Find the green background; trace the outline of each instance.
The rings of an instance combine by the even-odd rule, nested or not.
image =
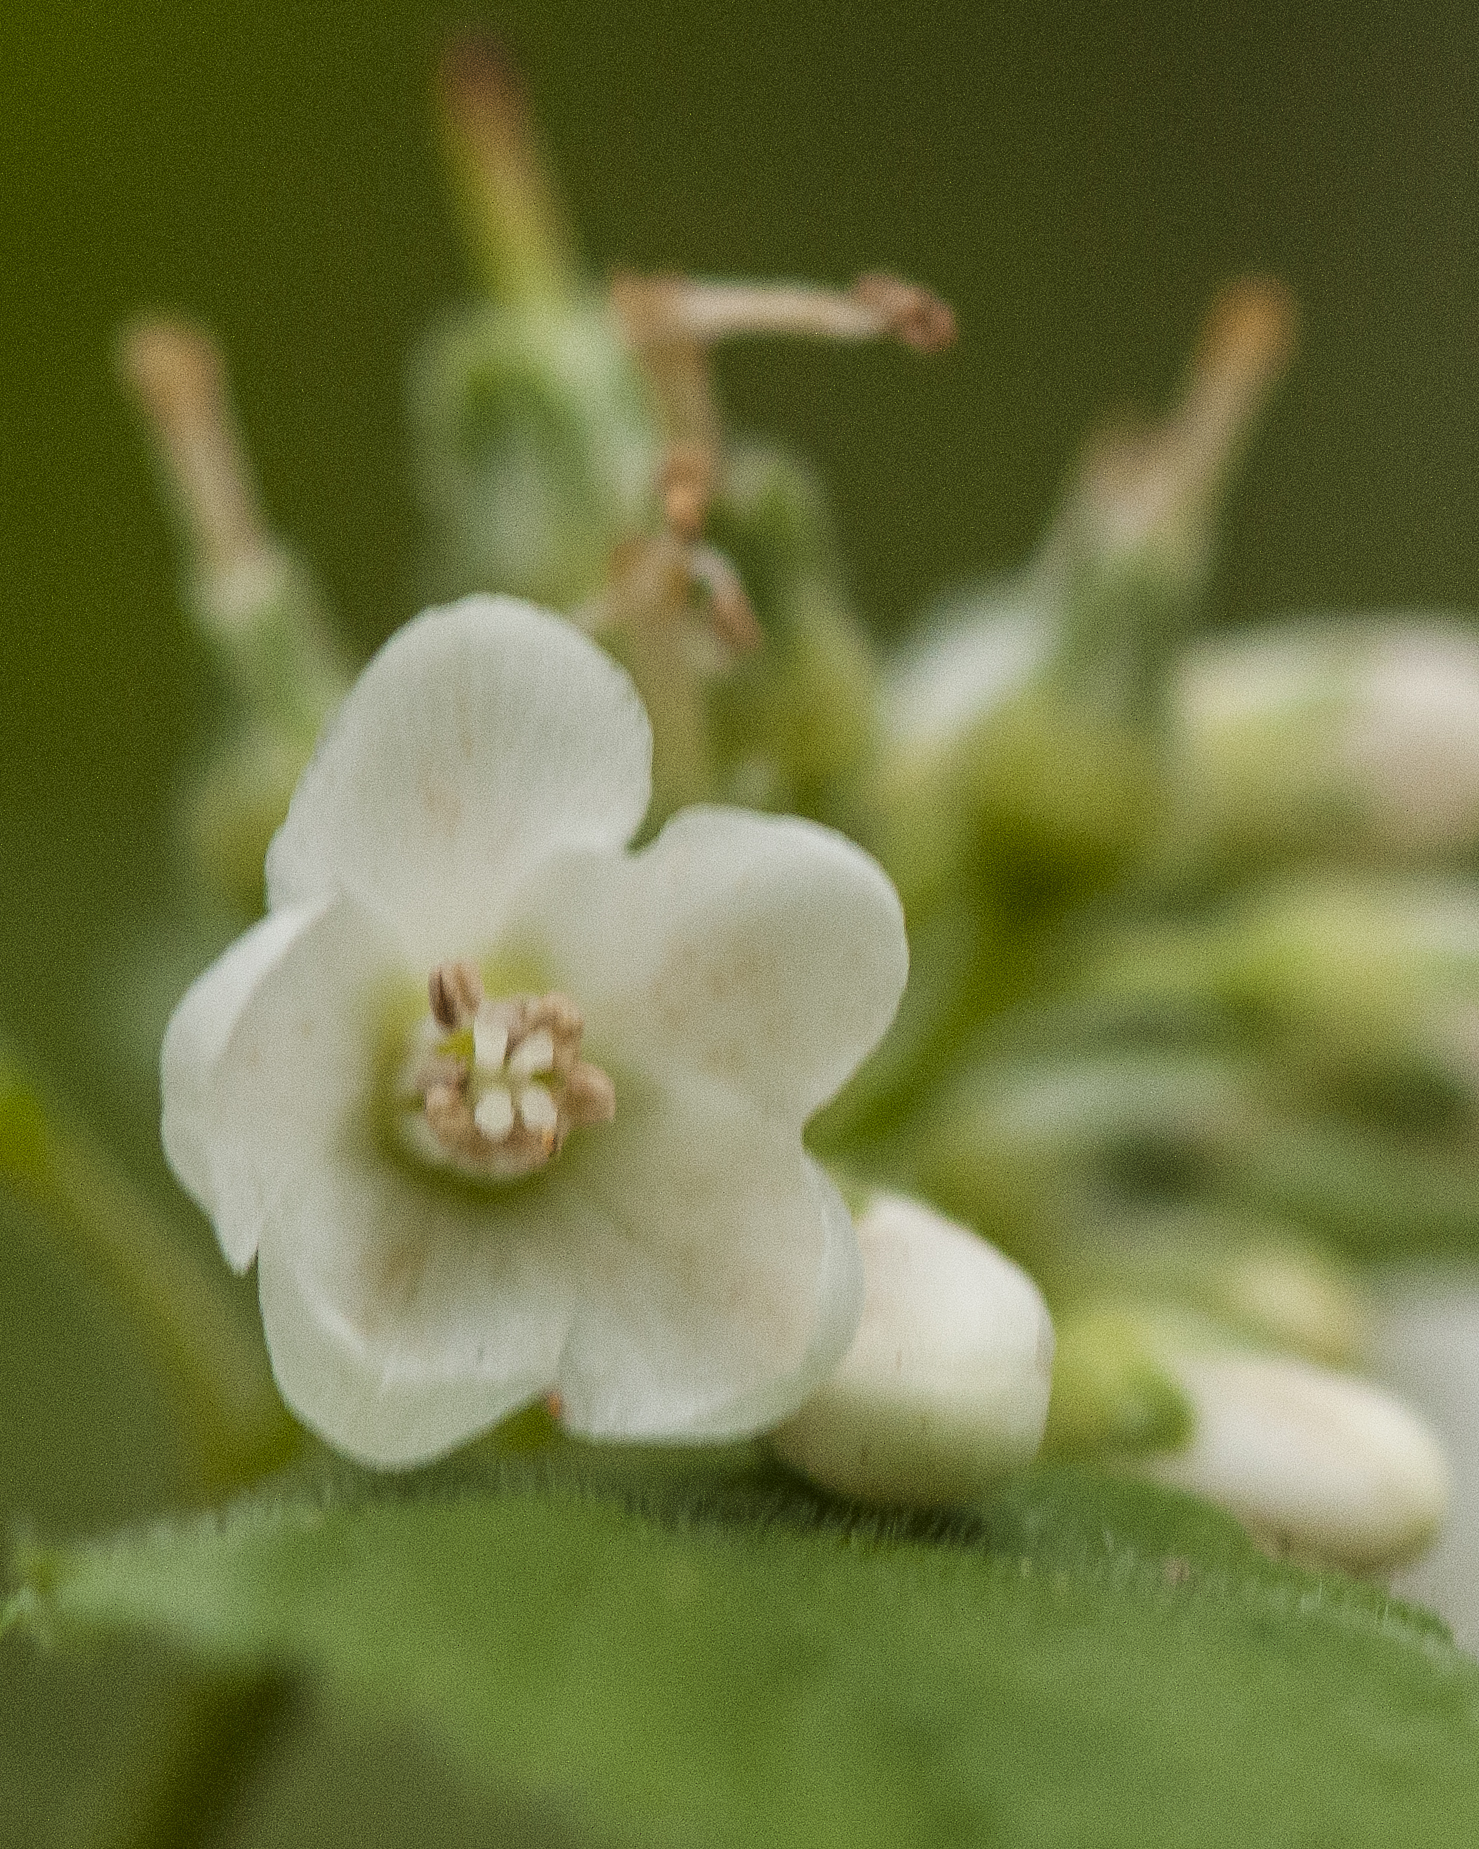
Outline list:
[[[519,52],[593,263],[843,279],[884,264],[935,285],[960,311],[959,349],[928,364],[907,353],[752,349],[726,355],[723,380],[735,422],[783,432],[814,453],[831,485],[860,601],[879,626],[894,626],[934,590],[1021,556],[1086,428],[1115,407],[1166,392],[1209,293],[1231,274],[1266,268],[1291,282],[1305,311],[1301,354],[1233,508],[1218,595],[1224,616],[1308,606],[1469,604],[1479,583],[1479,19],[1471,7],[1097,5],[541,4],[484,12]],[[111,379],[111,330],[132,311],[160,305],[200,315],[223,336],[268,503],[367,649],[416,607],[416,519],[402,436],[401,360],[418,328],[465,287],[427,109],[430,65],[443,30],[480,17],[467,6],[8,3],[0,40],[0,1024],[156,1183],[152,1096],[107,1025],[107,1006],[171,886],[170,805],[211,710],[203,653],[178,616],[171,548],[138,432]],[[19,1216],[0,1212],[0,1515],[26,1511],[46,1533],[84,1530],[157,1505],[172,1468],[142,1375],[63,1263],[39,1254]],[[38,1839],[44,1760],[87,1814],[91,1773],[148,1702],[110,1657],[81,1679],[48,1669],[49,1706],[21,1650],[0,1654],[0,1782],[22,1843]],[[320,1841],[395,1800],[412,1828],[435,1773],[325,1721],[257,1799],[242,1840],[291,1840],[328,1781],[344,1784]]]

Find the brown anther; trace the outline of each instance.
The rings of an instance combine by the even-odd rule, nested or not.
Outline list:
[[[614,1085],[603,1069],[581,1060],[574,1064],[565,1076],[565,1088],[561,1115],[567,1130],[612,1121],[615,1115],[616,1098]]]
[[[482,983],[476,968],[465,962],[458,961],[439,965],[431,973],[428,983],[429,1002],[433,1017],[445,1031],[455,1031],[471,1022],[483,999]]]
[[[465,1084],[440,1082],[430,1085],[425,1094],[425,1112],[428,1123],[443,1146],[452,1150],[463,1150],[478,1134],[466,1096]]]
[[[413,1082],[416,1093],[425,1096],[438,1087],[459,1091],[465,1087],[468,1073],[466,1062],[450,1054],[431,1053],[415,1068]]]
[[[564,1074],[577,1058],[584,1025],[583,1017],[568,997],[558,992],[551,992],[523,1003],[516,1030],[510,1029],[510,1050],[531,1033],[544,1026],[549,1029],[554,1046],[555,1070]]]
[[[954,312],[944,301],[925,289],[888,272],[875,272],[859,277],[852,292],[859,302],[877,314],[885,329],[906,345],[921,353],[935,353],[948,348],[956,339],[957,327]]]

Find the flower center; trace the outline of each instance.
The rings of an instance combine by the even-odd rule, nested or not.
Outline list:
[[[401,1077],[399,1125],[403,1141],[419,1158],[475,1176],[507,1180],[525,1176],[545,1166],[559,1151],[572,1130],[613,1119],[616,1093],[604,1070],[579,1058],[584,1019],[569,999],[560,993],[488,999],[477,971],[465,961],[438,965],[428,980],[430,1011],[422,1020]]]

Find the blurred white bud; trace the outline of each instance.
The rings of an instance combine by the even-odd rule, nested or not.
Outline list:
[[[1479,635],[1457,622],[1428,617],[1412,620],[1323,619],[1201,646],[1183,665],[1174,701],[1175,733],[1189,831],[1195,839],[1239,852],[1314,842],[1419,857],[1479,842]]]
[[[1445,1516],[1451,1487],[1447,1462],[1435,1437],[1404,1405],[1370,1383],[1286,1356],[1224,1351],[1182,1355],[1172,1368],[1192,1403],[1196,1423],[1186,1448],[1148,1459],[1139,1467],[1162,1482],[1199,1494],[1238,1518],[1261,1539],[1304,1557],[1356,1570],[1388,1568],[1422,1550]]]
[[[828,1489],[872,1503],[942,1506],[968,1502],[1008,1470],[1031,1460],[1041,1443],[1050,1392],[1054,1332],[1043,1297],[1025,1272],[976,1235],[907,1198],[879,1194],[857,1224],[864,1269],[865,1301],[861,1324],[851,1347],[833,1375],[772,1438],[785,1461]]]

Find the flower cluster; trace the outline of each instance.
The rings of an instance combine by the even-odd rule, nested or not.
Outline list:
[[[1472,1140],[1479,905],[1455,862],[1474,838],[1473,638],[1460,625],[1327,622],[1193,648],[1222,495],[1293,342],[1293,306],[1273,282],[1240,283],[1214,304],[1180,398],[1159,423],[1117,425],[1089,446],[1038,552],[1014,578],[957,599],[886,660],[853,614],[814,483],[780,450],[727,438],[708,366],[711,346],[734,333],[948,345],[955,320],[927,290],[874,274],[847,290],[622,276],[604,291],[581,275],[506,69],[479,53],[448,62],[443,99],[491,296],[422,349],[412,384],[437,575],[464,598],[396,634],[349,692],[298,784],[266,861],[267,914],[189,991],[164,1042],[165,1149],[238,1269],[256,1261],[269,1351],[288,1403],[336,1447],[383,1466],[429,1459],[540,1397],[573,1434],[689,1440],[769,1432],[780,1457],[833,1492],[883,1502],[958,1503],[1045,1445],[1198,1488],[1283,1545],[1365,1566],[1400,1557],[1432,1532],[1447,1497],[1443,1459],[1417,1421],[1350,1372],[1361,1346],[1362,1290],[1343,1253],[1471,1236],[1479,1218]],[[244,693],[248,739],[306,755],[282,692],[306,677],[318,717],[339,697],[311,608],[260,588],[226,622],[224,555],[281,559],[246,487],[216,368],[156,334],[132,355],[197,540],[204,618]],[[228,805],[206,809],[206,841],[245,838]],[[208,392],[169,390],[168,353]]]

